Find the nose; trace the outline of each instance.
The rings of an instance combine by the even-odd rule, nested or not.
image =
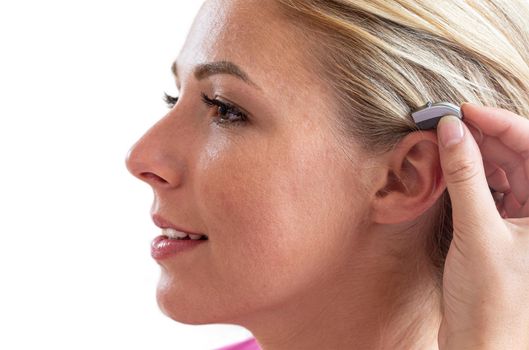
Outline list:
[[[164,124],[164,120],[162,119],[142,136],[131,148],[128,152],[126,158],[126,166],[131,174],[150,185],[155,189],[178,187],[181,182],[182,178],[183,160],[180,156],[181,153],[176,148],[174,133],[168,138],[170,127]]]

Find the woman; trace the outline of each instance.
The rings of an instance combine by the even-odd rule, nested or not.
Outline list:
[[[209,0],[201,9],[173,69],[180,97],[166,96],[172,110],[145,134],[131,150],[126,163],[131,172],[154,188],[153,219],[163,232],[153,243],[152,252],[162,270],[157,296],[162,311],[175,320],[190,324],[231,323],[247,327],[257,339],[232,347],[238,349],[306,349],[520,349],[528,345],[529,219],[529,121],[502,109],[463,105],[464,117],[472,131],[452,117],[444,118],[436,131],[417,131],[409,114],[427,101],[470,102],[508,109],[520,115],[529,115],[529,48],[527,26],[529,6],[505,1],[438,1],[282,0],[272,1],[236,0]],[[488,186],[496,192],[495,203]]]

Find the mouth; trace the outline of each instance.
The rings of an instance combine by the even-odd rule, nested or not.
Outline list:
[[[178,240],[207,240],[208,236],[207,235],[180,228],[171,222],[167,220],[158,214],[152,214],[152,219],[156,226],[162,229],[162,235],[168,238]]]
[[[168,238],[168,236],[160,235],[153,240],[151,244],[151,255],[155,260],[159,261],[164,260],[168,258],[172,258],[177,257],[183,254],[189,254],[185,252],[193,251],[200,246],[204,246],[207,242],[207,240],[202,239],[194,239],[188,238],[178,239]]]
[[[204,234],[194,232],[192,233],[186,230],[180,228],[157,214],[153,214],[152,217],[155,224],[162,229],[161,235],[154,239],[151,245],[151,254],[154,259],[158,260],[162,260],[182,254],[187,251],[193,250],[207,241],[208,241],[208,236]]]
[[[162,235],[165,236],[170,239],[177,240],[208,240],[208,236],[207,235],[199,234],[194,234],[188,233],[174,229],[175,228],[163,228],[162,231]]]

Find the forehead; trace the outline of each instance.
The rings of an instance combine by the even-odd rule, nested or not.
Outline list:
[[[290,91],[294,85],[306,84],[311,78],[310,59],[304,54],[304,43],[301,39],[297,28],[283,17],[274,1],[236,0],[211,0],[205,2],[195,20],[177,60],[178,64],[178,74],[182,76],[190,73],[194,66],[207,62],[224,61],[232,61],[248,73],[251,79],[265,91],[271,87],[275,90],[281,90]]]

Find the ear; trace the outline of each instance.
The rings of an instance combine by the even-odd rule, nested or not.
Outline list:
[[[434,205],[446,188],[440,164],[437,137],[434,131],[421,131],[411,133],[401,140],[397,146],[382,158],[384,163],[382,165],[385,170],[377,179],[372,204],[372,221],[382,224],[395,224],[414,220]]]

